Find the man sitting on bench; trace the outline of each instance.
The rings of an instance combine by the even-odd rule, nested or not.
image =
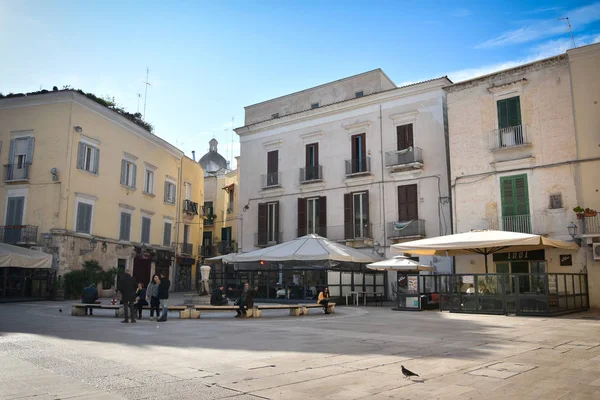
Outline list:
[[[214,306],[223,306],[228,305],[228,299],[224,290],[224,286],[221,284],[214,290],[211,297],[210,304]]]
[[[98,291],[93,283],[89,283],[91,284],[87,287],[83,289],[82,299],[82,303],[85,304],[95,304],[95,303],[99,298],[99,296]],[[93,309],[89,307],[85,307],[85,314],[87,317],[88,313],[88,309],[89,311],[89,315],[93,315]]]

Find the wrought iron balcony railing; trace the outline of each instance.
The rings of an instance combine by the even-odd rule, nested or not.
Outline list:
[[[199,213],[198,203],[194,202],[190,200],[184,200],[183,209],[184,212],[188,214],[194,215],[198,215]]]
[[[530,144],[528,133],[525,125],[519,125],[515,126],[492,130],[489,134],[490,149],[493,150],[518,146],[526,144]]]
[[[182,254],[191,255],[193,254],[193,245],[190,243],[182,243],[181,246],[181,252]]]
[[[416,237],[425,237],[425,220],[416,219],[418,220],[402,221],[395,221],[388,223],[387,237],[391,238]]]
[[[37,233],[38,227],[29,225],[16,225],[14,226],[0,226],[0,242],[8,244],[31,243],[37,243]]]
[[[422,167],[423,162],[422,153],[422,149],[415,147],[409,147],[409,148],[401,150],[389,152],[386,153],[386,167],[400,167],[405,165],[409,165]]]
[[[262,189],[266,189],[280,187],[281,185],[281,175],[280,171],[275,173],[270,173],[262,175]]]
[[[316,166],[300,168],[299,173],[299,180],[301,184],[313,182],[318,181],[323,181],[322,168],[321,164]]]
[[[346,171],[346,176],[350,176],[358,174],[368,174],[371,172],[370,157],[362,157],[364,158],[353,159],[345,161]]]
[[[29,179],[30,168],[31,164],[29,163],[23,163],[21,164],[6,164],[3,166],[4,170],[4,182],[24,181],[28,181]]]

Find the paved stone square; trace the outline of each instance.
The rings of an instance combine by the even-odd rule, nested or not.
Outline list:
[[[313,309],[311,316],[291,317],[284,311],[265,311],[261,319],[236,320],[231,313],[204,314],[201,320],[180,320],[175,316],[165,323],[150,322],[147,317],[136,324],[121,324],[110,311],[95,311],[95,317],[71,317],[69,302],[0,304],[0,399],[227,399],[231,400],[254,399],[462,399],[600,399],[600,313],[590,312],[555,318],[536,318],[454,314],[435,312],[398,312],[382,307],[338,307],[334,315],[324,315]],[[406,380],[401,373],[401,364],[419,374],[421,379]]]

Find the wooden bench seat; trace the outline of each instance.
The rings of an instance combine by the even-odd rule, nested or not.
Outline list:
[[[167,307],[169,312],[170,311],[175,311],[179,312],[179,318],[182,319],[187,319],[191,318],[191,311],[187,306],[181,305],[171,305]],[[149,310],[152,308],[148,305],[142,307],[143,310]],[[158,308],[162,310],[162,306]]]
[[[200,318],[201,312],[204,311],[233,311],[237,312],[239,310],[239,306],[233,305],[216,306],[212,305],[194,305],[192,311],[192,319],[196,318]],[[254,316],[254,310],[249,308],[246,312],[246,317],[250,317]]]
[[[303,306],[294,304],[292,305],[285,305],[275,304],[273,305],[263,305],[255,306],[254,317],[262,317],[262,310],[286,309],[290,309],[290,316],[298,316],[303,315]]]
[[[86,316],[86,308],[99,309],[107,309],[114,310],[118,311],[121,306],[120,305],[104,304],[98,304],[96,303],[92,304],[76,303],[72,305],[72,316]]]
[[[323,305],[316,303],[311,303],[313,304],[308,304],[302,305],[303,309],[303,315],[308,315],[308,309],[314,308],[315,309],[323,309]],[[333,313],[335,312],[335,307],[336,303],[331,302],[329,303],[328,304],[328,312]]]

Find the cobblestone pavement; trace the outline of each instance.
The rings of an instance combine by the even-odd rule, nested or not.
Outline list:
[[[144,319],[136,324],[122,324],[108,311],[96,311],[94,317],[70,317],[70,303],[41,302],[0,305],[0,399],[79,399],[305,399],[309,398],[346,399],[542,399],[600,399],[600,313],[589,312],[557,318],[534,318],[453,314],[434,312],[393,312],[389,308],[338,307],[334,315],[321,315],[314,309],[311,316],[291,317],[283,311],[265,311],[262,319],[235,320],[230,313],[211,314],[199,320],[179,320],[176,316],[161,324]],[[410,381],[401,377],[401,364],[419,374],[421,378]]]

